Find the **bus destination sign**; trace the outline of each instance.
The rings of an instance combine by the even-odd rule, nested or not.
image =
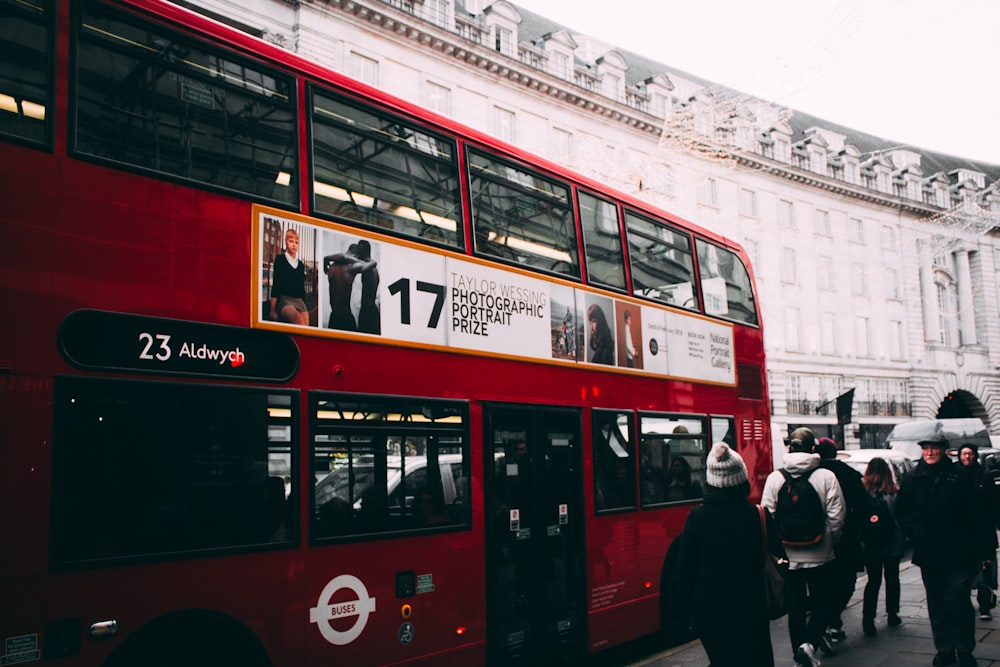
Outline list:
[[[179,320],[94,310],[78,310],[67,316],[60,327],[58,342],[60,351],[68,362],[81,369],[209,377],[221,377],[251,381],[286,382],[294,376],[299,366],[299,349],[289,335],[280,332],[256,330]]]

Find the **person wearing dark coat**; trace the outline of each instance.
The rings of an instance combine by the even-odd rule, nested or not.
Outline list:
[[[764,587],[764,569],[760,515],[756,506],[748,503],[749,487],[746,467],[741,457],[726,444],[719,442],[713,446],[706,463],[706,491],[702,504],[692,509],[686,521],[673,580],[674,618],[688,620],[699,638],[713,667],[773,667],[774,661]],[[784,550],[770,512],[765,511],[769,552],[785,559]]]
[[[841,488],[845,504],[845,520],[840,539],[834,546],[835,557],[832,575],[835,579],[832,589],[831,617],[828,621],[830,639],[839,642],[847,638],[841,617],[855,591],[858,572],[863,571],[865,563],[859,527],[870,517],[871,504],[870,497],[865,489],[862,474],[844,462],[836,458],[838,447],[831,438],[817,438],[816,451],[821,457],[819,466],[833,472]]]
[[[896,501],[897,516],[904,535],[912,540],[913,548],[911,562],[920,567],[936,653],[932,664],[939,667],[958,663],[960,667],[974,667],[977,663],[972,653],[975,647],[975,613],[970,598],[971,585],[976,575],[979,554],[977,548],[977,514],[975,490],[971,477],[945,455],[947,441],[943,435],[935,434],[919,442],[921,449],[921,460],[912,473],[903,479]]]
[[[977,529],[977,549],[981,563],[976,577],[975,586],[980,620],[992,620],[991,610],[996,606],[997,571],[996,554],[998,546],[997,531],[998,523],[998,496],[992,476],[986,473],[979,461],[978,448],[975,444],[965,443],[959,449],[959,462],[971,476],[976,490],[978,524]]]
[[[884,458],[876,457],[869,462],[863,479],[865,488],[872,500],[883,499],[888,513],[888,524],[869,531],[863,539],[865,555],[865,566],[868,579],[863,592],[862,625],[863,634],[867,637],[874,637],[877,633],[875,622],[879,592],[883,576],[886,582],[885,605],[889,628],[902,624],[899,616],[901,592],[899,566],[905,550],[905,544],[896,516],[896,500],[899,488],[890,465]]]

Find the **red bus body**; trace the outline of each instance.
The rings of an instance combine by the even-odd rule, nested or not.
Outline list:
[[[517,473],[508,462],[494,480],[487,472],[503,458],[500,434],[519,421],[555,419],[547,434],[565,431],[573,449],[565,469],[577,501],[561,507],[560,522],[581,530],[574,590],[559,593],[583,606],[581,623],[557,628],[577,654],[598,651],[660,630],[668,549],[694,501],[644,506],[636,483],[630,509],[598,512],[592,443],[595,409],[631,416],[632,478],[639,476],[638,434],[644,415],[725,416],[750,471],[754,498],[771,468],[769,417],[759,310],[749,325],[662,306],[659,310],[732,333],[733,382],[720,382],[547,360],[326,331],[321,335],[260,317],[260,215],[271,215],[319,230],[350,234],[349,222],[316,217],[305,184],[292,205],[255,207],[255,200],[74,156],[70,147],[73,3],[60,0],[56,12],[51,146],[44,148],[0,140],[0,307],[6,318],[0,336],[0,418],[5,428],[2,479],[4,554],[0,568],[0,628],[10,660],[56,660],[65,665],[131,664],[120,649],[134,638],[186,647],[194,665],[230,652],[238,641],[249,664],[462,665],[528,661],[551,649],[513,631],[502,642],[530,647],[506,652],[489,633],[502,558],[491,531],[523,537],[514,515],[490,518],[500,479]],[[114,523],[135,520],[114,502],[115,488],[94,492],[110,502],[73,510],[54,500],[54,475],[74,489],[85,486],[54,461],[58,443],[76,436],[56,420],[61,387],[82,379],[134,382],[138,389],[203,386],[289,390],[296,422],[291,425],[292,537],[280,545],[147,554],[134,558],[57,558],[50,542],[55,531],[121,531]],[[308,402],[314,391],[354,397],[393,396],[446,399],[464,407],[467,518],[445,529],[322,541],[312,534],[317,508],[310,499],[317,475],[310,465],[317,413]],[[173,322],[219,325],[253,333],[276,332],[294,343],[298,356],[292,377],[268,381],[150,372],[135,368],[89,367],[70,358],[63,340],[74,314],[93,311]],[[477,148],[600,196],[723,248],[747,262],[742,249],[713,234],[480,134],[165,2],[133,0],[115,7],[290,75],[297,83],[296,127],[308,125],[303,89],[307,80],[424,125]],[[581,286],[585,284],[437,247],[426,252],[540,285]],[[411,253],[425,252],[412,241],[360,227],[361,234]],[[639,309],[655,306],[627,292],[597,288],[579,292],[606,296]],[[306,131],[298,130],[297,174],[310,173]],[[461,212],[465,248],[473,246],[467,202]],[[187,420],[162,405],[164,424]],[[722,438],[706,429],[697,448]],[[364,615],[363,631],[353,639],[345,636]],[[53,526],[53,514],[83,525]],[[230,643],[198,653],[218,636]],[[320,632],[325,622],[339,643]],[[361,581],[369,598],[351,588]],[[76,554],[71,540],[59,549]]]

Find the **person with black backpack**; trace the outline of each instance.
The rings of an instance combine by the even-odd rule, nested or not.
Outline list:
[[[772,472],[765,482],[761,502],[773,515],[790,563],[787,578],[789,634],[796,663],[805,667],[818,667],[817,649],[832,652],[825,636],[830,619],[838,613],[833,564],[835,558],[834,545],[839,538],[844,525],[845,507],[843,495],[836,477],[832,472],[820,467],[820,455],[815,453],[816,441],[814,433],[805,427],[792,432],[787,443],[789,448],[781,468]]]
[[[837,457],[838,447],[832,439],[823,437],[817,440],[816,451],[821,457],[820,466],[833,472],[841,488],[845,503],[845,518],[841,538],[834,544],[835,598],[833,613],[829,619],[829,639],[839,642],[846,639],[841,617],[855,591],[858,573],[864,570],[864,556],[860,533],[862,524],[869,518],[870,498],[864,486],[862,474]]]
[[[889,627],[896,627],[902,622],[899,616],[900,604],[900,580],[899,571],[900,561],[904,554],[904,541],[895,516],[895,505],[898,486],[889,463],[882,458],[874,458],[869,462],[864,475],[864,486],[871,499],[870,513],[862,527],[861,536],[864,547],[867,578],[863,596],[862,617],[862,632],[867,637],[874,637],[877,633],[874,621],[876,613],[879,593],[883,576],[886,584],[885,603]]]

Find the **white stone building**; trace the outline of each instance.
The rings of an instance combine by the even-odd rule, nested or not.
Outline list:
[[[894,423],[908,419],[941,416],[977,416],[1000,433],[1000,167],[921,150],[742,95],[611,44],[604,43],[502,0],[308,0],[187,0],[184,4],[337,70],[584,173],[742,243],[752,257],[763,311],[775,442],[796,425],[810,425],[823,435],[837,435],[836,396],[854,388],[853,415],[845,431],[847,446],[878,446]]]

